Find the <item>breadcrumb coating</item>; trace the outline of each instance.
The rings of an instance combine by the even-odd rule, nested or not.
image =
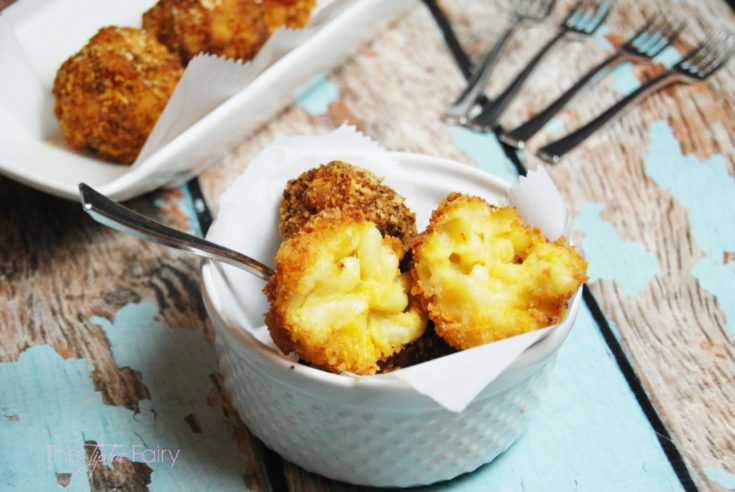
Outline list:
[[[87,147],[116,162],[128,164],[134,161],[174,90],[183,71],[180,61],[146,31],[123,27],[104,27],[98,31],[80,51],[65,61],[56,74],[53,90],[55,101],[54,110],[64,137],[71,148],[79,150]]]
[[[417,235],[415,215],[404,203],[405,199],[389,187],[382,184],[382,180],[370,172],[347,163],[339,161],[333,161],[303,173],[296,178],[289,181],[283,193],[283,198],[279,207],[280,218],[279,231],[283,238],[293,237],[315,215],[325,210],[336,209],[352,209],[360,211],[366,219],[374,222],[383,235],[397,237],[405,244]]]
[[[315,366],[334,372],[350,372],[358,374],[373,374],[379,369],[379,363],[423,335],[426,323],[425,318],[411,302],[408,274],[401,274],[398,264],[406,249],[399,240],[389,236],[383,237],[375,225],[356,212],[333,209],[319,214],[299,232],[282,243],[277,253],[275,271],[264,290],[271,306],[264,318],[274,341],[284,353],[295,351],[301,358]]]
[[[412,290],[435,325],[436,333],[454,348],[462,350],[558,323],[563,319],[568,300],[586,279],[587,261],[572,247],[565,245],[562,238],[554,242],[547,241],[539,229],[525,225],[517,211],[510,207],[495,207],[478,197],[452,193],[433,212],[428,229],[418,237],[413,247],[413,266],[410,272],[415,282]]]
[[[269,32],[265,19],[264,7],[259,0],[160,0],[157,4],[143,14],[143,28],[150,32],[173,52],[179,55],[181,62],[185,65],[196,55],[203,52],[245,61],[253,57],[268,38]]]
[[[280,27],[285,26],[289,28],[300,28],[305,26],[308,22],[312,11],[316,4],[316,0],[264,0],[265,18],[267,24],[271,32]]]

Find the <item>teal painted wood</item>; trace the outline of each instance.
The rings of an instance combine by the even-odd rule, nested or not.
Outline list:
[[[139,371],[151,397],[139,401],[140,413],[118,406],[104,404],[90,377],[94,367],[82,359],[64,359],[48,345],[38,345],[25,350],[15,362],[0,364],[0,491],[90,490],[88,460],[85,456],[85,441],[96,441],[101,447],[100,466],[114,466],[114,456],[123,456],[129,460],[147,464],[153,471],[148,489],[156,491],[185,490],[243,490],[244,462],[226,431],[221,408],[208,404],[212,383],[209,377],[215,369],[214,347],[206,341],[200,329],[173,329],[156,322],[157,307],[150,304],[129,304],[119,311],[112,322],[102,318],[93,318],[91,322],[102,327],[111,344],[112,353],[117,365]],[[64,488],[57,483],[56,474],[71,473],[69,484]]]
[[[141,400],[141,413],[103,404],[90,379],[91,366],[81,360],[64,360],[47,345],[27,349],[16,362],[0,365],[0,388],[4,388],[0,409],[5,418],[0,421],[0,440],[4,459],[0,480],[3,490],[47,490],[57,487],[55,473],[72,473],[67,490],[88,490],[87,471],[82,460],[85,439],[120,446],[113,451],[135,461],[146,462],[152,469],[150,490],[167,490],[185,483],[214,490],[242,489],[242,469],[216,411],[205,405],[209,375],[215,366],[212,348],[197,331],[169,329],[155,322],[156,306],[135,303],[120,310],[112,323],[102,318],[91,320],[102,327],[110,341],[116,365],[137,370],[151,393],[151,400]],[[650,427],[609,353],[588,311],[583,307],[575,327],[560,353],[547,396],[527,432],[511,449],[493,463],[469,475],[435,488],[457,490],[570,490],[617,490],[641,487],[645,490],[679,490],[679,484]],[[470,153],[482,169],[497,169],[498,153]],[[194,433],[184,418],[193,414],[206,432]],[[582,229],[599,233],[600,224],[588,227],[583,219]],[[460,148],[477,148],[478,143],[457,142]],[[181,204],[186,212],[193,213],[191,199]],[[173,453],[153,453],[143,454],[145,450],[169,450]],[[605,255],[592,255],[593,261],[604,261]],[[48,473],[37,473],[40,465]]]
[[[701,287],[715,295],[726,320],[726,326],[731,335],[735,335],[735,262],[728,260],[727,255],[735,252],[735,177],[730,173],[725,156],[716,153],[703,161],[692,155],[684,155],[671,127],[664,121],[656,121],[649,128],[650,145],[645,157],[645,173],[664,191],[670,194],[688,210],[692,236],[703,257],[692,267],[691,274],[698,280]]]
[[[681,490],[681,485],[659,443],[654,431],[613,358],[587,306],[583,304],[572,332],[560,351],[546,396],[526,432],[516,444],[492,463],[469,475],[433,487],[437,490],[523,490],[556,491],[579,490],[609,491],[630,490]],[[650,282],[657,270],[655,257],[639,244],[623,241],[612,227],[601,219],[602,204],[589,203],[583,209],[576,221],[576,229],[586,235],[582,246],[590,265],[590,277],[607,278],[620,282],[627,291],[637,292]],[[455,142],[480,168],[497,175],[504,174],[511,166],[501,149],[490,151],[496,143],[493,135],[485,135],[482,142],[476,134],[468,134],[462,130],[453,132]],[[618,256],[609,252],[622,249],[637,260],[611,264]]]
[[[296,104],[312,116],[319,116],[327,114],[331,102],[338,100],[339,96],[339,89],[331,81],[324,77],[319,77],[309,84],[297,98]]]
[[[528,491],[563,492],[574,490],[602,492],[637,491],[681,491],[681,486],[652,429],[608,349],[587,307],[583,304],[571,333],[560,350],[547,392],[527,430],[512,447],[492,463],[466,476],[435,486],[432,490],[471,491]]]
[[[586,203],[575,220],[574,230],[584,235],[581,247],[589,264],[588,273],[591,283],[601,279],[612,280],[620,284],[627,295],[631,296],[640,293],[649,283],[658,272],[658,266],[655,254],[639,243],[622,240],[612,225],[602,219],[601,214],[605,209],[603,203]]]

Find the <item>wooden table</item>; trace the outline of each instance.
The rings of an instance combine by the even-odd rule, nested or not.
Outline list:
[[[650,98],[596,135],[548,171],[567,199],[575,219],[574,232],[591,265],[583,310],[561,353],[542,407],[521,439],[495,462],[435,489],[470,490],[725,490],[735,488],[735,179],[735,67],[732,63],[707,84],[674,87]],[[199,293],[198,259],[102,228],[84,215],[78,206],[0,177],[0,490],[264,490],[356,490],[304,471],[280,459],[253,437],[234,412],[218,371],[211,330]],[[295,103],[257,133],[246,136],[222,163],[181,189],[152,193],[128,203],[137,210],[174,227],[201,233],[217,210],[217,196],[247,165],[251,157],[278,135],[317,134],[349,122],[388,148],[425,153],[465,161],[509,180],[521,169],[541,165],[532,150],[589,119],[658,70],[651,66],[622,66],[553,120],[519,157],[500,145],[493,134],[479,134],[441,124],[438,116],[463,86],[463,77],[426,6],[418,4],[333,74],[314,83]],[[733,14],[722,0],[666,2],[622,0],[602,32],[589,39],[569,41],[547,58],[500,122],[508,128],[531,116],[623,40],[658,5],[688,20],[688,27],[677,47],[681,51],[715,28],[733,28]],[[441,4],[471,60],[482,56],[503,29],[512,1],[474,2],[446,0]],[[512,40],[486,93],[495,95],[555,29],[551,22],[522,29]],[[94,443],[126,458],[100,461]],[[559,19],[570,2],[560,2],[552,17]]]

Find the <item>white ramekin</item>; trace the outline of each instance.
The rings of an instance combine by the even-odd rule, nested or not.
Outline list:
[[[573,303],[563,324],[524,352],[461,413],[452,413],[401,381],[363,378],[357,380],[298,364],[275,352],[242,328],[227,315],[227,303],[233,300],[225,291],[228,287],[215,263],[206,260],[202,268],[202,289],[205,305],[215,328],[217,349],[226,387],[240,416],[254,434],[281,456],[307,470],[337,480],[365,486],[417,486],[450,479],[489,462],[509,447],[523,432],[546,387],[557,351],[566,337],[576,316],[577,302]],[[492,196],[508,190],[508,184],[464,164],[415,154],[392,153],[392,157],[403,166],[414,170],[423,170],[426,182],[447,192],[486,187]]]

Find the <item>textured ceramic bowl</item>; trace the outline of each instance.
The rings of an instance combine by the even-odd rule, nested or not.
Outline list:
[[[217,349],[226,386],[241,417],[255,435],[281,456],[305,469],[333,479],[366,486],[417,486],[449,479],[488,463],[510,446],[524,430],[546,387],[557,351],[569,332],[577,311],[577,302],[573,302],[564,324],[524,352],[461,413],[453,413],[399,381],[364,377],[358,379],[326,372],[296,363],[278,353],[243,328],[242,324],[262,322],[262,313],[238,314],[238,300],[221,265],[206,261],[202,268],[203,297],[215,329]],[[393,157],[404,168],[418,190],[442,198],[451,190],[482,194],[495,203],[501,202],[509,185],[469,166],[446,160],[411,154],[393,153]]]

